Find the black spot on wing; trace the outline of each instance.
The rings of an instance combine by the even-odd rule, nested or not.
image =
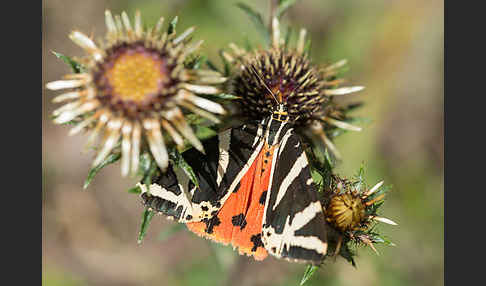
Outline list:
[[[203,206],[201,207],[202,211],[208,211],[209,210],[207,206]]]
[[[260,247],[264,247],[263,243],[261,239],[262,236],[260,232],[259,234],[253,235],[251,237],[251,241],[253,244],[253,246],[251,250],[253,252],[257,251],[257,248]]]
[[[239,226],[241,231],[242,230],[243,230],[247,224],[247,222],[243,213],[239,214],[232,217],[232,222],[233,226]]]
[[[267,191],[263,191],[265,192],[262,192],[261,197],[260,195],[259,203],[263,205],[265,204],[267,193]]]
[[[221,223],[220,219],[216,216],[211,217],[213,218],[208,219],[204,219],[203,221],[206,225],[205,233],[212,234],[213,232],[213,228],[216,226],[220,225]]]

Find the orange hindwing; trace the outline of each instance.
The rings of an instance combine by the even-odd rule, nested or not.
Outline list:
[[[276,146],[269,147],[266,143],[256,158],[256,159],[241,180],[240,185],[228,198],[216,215],[209,219],[206,219],[200,222],[187,223],[188,229],[197,234],[213,240],[220,243],[226,244],[231,243],[233,247],[238,248],[240,254],[253,255],[256,260],[262,260],[266,258],[268,254],[263,245],[261,238],[265,199],[268,192],[271,170],[272,158]]]

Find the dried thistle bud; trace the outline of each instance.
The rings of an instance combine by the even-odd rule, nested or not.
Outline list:
[[[340,178],[334,175],[329,189],[324,193],[323,204],[327,222],[335,231],[330,241],[335,241],[336,245],[332,247],[335,255],[340,253],[342,244],[351,241],[367,245],[377,252],[372,243],[387,243],[392,246],[394,244],[386,241],[378,234],[372,231],[372,221],[376,221],[396,225],[392,220],[378,216],[376,212],[382,202],[387,188],[382,188],[383,181],[379,182],[370,189],[366,189],[362,177],[362,170],[361,168],[359,178],[356,182]]]
[[[326,210],[326,220],[338,230],[342,232],[354,230],[358,229],[360,225],[361,225],[365,218],[365,205],[363,201],[357,192],[350,192],[338,195],[331,198],[330,202]]]
[[[104,41],[97,45],[86,35],[78,31],[73,31],[69,37],[89,54],[83,61],[85,69],[80,73],[66,75],[64,79],[48,83],[46,87],[52,90],[70,90],[52,100],[57,103],[71,101],[54,112],[54,123],[61,124],[73,121],[78,122],[69,135],[77,133],[84,129],[92,131],[87,143],[92,146],[100,133],[104,133],[100,148],[92,165],[97,166],[112,152],[121,140],[122,175],[137,173],[139,162],[139,154],[143,151],[149,151],[161,169],[165,170],[168,165],[168,154],[163,133],[167,133],[176,145],[181,147],[186,139],[198,150],[203,151],[202,145],[185,119],[181,107],[214,121],[220,122],[212,113],[221,114],[225,113],[224,109],[218,104],[194,94],[215,94],[221,92],[215,85],[227,80],[215,71],[186,68],[185,59],[201,46],[202,41],[190,43],[189,36],[194,30],[193,26],[177,36],[172,22],[167,32],[162,31],[163,17],[153,28],[143,29],[140,13],[136,12],[133,24],[125,13],[113,17],[110,11],[105,11],[107,33]]]

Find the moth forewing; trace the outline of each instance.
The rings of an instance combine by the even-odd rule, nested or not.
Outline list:
[[[262,240],[267,251],[276,257],[294,261],[307,262],[318,264],[322,261],[327,251],[327,243],[324,216],[322,208],[315,185],[312,180],[307,158],[299,138],[290,127],[281,140],[277,139],[279,145],[272,160],[272,171],[269,186],[269,193],[266,199],[262,231]]]

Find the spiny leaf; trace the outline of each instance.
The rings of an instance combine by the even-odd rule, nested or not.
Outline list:
[[[60,124],[62,125],[69,126],[73,125],[77,125],[80,121],[81,120],[76,119]],[[52,117],[55,118],[57,117]]]
[[[195,126],[195,133],[198,139],[203,140],[207,139],[213,136],[217,135],[217,132],[212,129],[208,127],[202,126]]]
[[[137,186],[132,188],[131,188],[128,190],[127,191],[128,193],[139,194],[141,193],[141,189]]]
[[[114,163],[120,159],[121,157],[121,153],[113,153],[111,154],[105,158],[105,160],[98,165],[90,169],[86,180],[85,180],[83,188],[86,189],[89,185],[93,179],[96,174],[103,168],[108,165]]]
[[[347,114],[348,112],[353,111],[360,108],[364,106],[364,103],[362,102],[356,102],[354,103],[348,104],[345,108],[344,113]]]
[[[289,46],[290,41],[293,31],[293,29],[289,26],[287,29],[285,37],[285,41],[284,43],[286,44],[284,44],[286,48]]]
[[[383,205],[384,201],[380,201],[380,202],[375,203],[370,206],[370,207],[366,209],[366,215],[375,215],[378,209]]]
[[[199,55],[194,57],[193,58],[188,60],[185,64],[185,67],[189,69],[198,69],[206,62],[207,58],[207,57],[203,55]]]
[[[300,283],[300,285],[304,285],[311,277],[314,273],[319,267],[317,266],[312,265],[308,265],[305,272],[303,277]]]
[[[245,49],[246,51],[251,52],[253,50],[253,46],[248,36],[246,34],[244,38],[244,43]]]
[[[310,49],[311,45],[311,41],[309,38],[306,42],[305,46],[304,47],[304,54],[309,54]]]
[[[235,4],[241,9],[248,15],[250,19],[255,25],[259,33],[261,33],[264,38],[266,43],[269,44],[270,42],[270,35],[269,31],[265,25],[262,18],[261,14],[257,12],[252,8],[244,3],[239,2],[239,3]]]
[[[199,189],[199,185],[197,177],[192,168],[185,160],[183,157],[177,150],[173,149],[170,153],[170,157],[173,162],[174,165],[182,169],[194,184]]]
[[[152,159],[150,162],[150,167],[148,171],[144,174],[144,176],[142,180],[144,183],[144,184],[148,186],[151,185],[153,176],[157,170],[157,165]]]
[[[206,65],[212,70],[219,72],[221,71],[215,66],[213,62],[208,59],[206,61]]]
[[[227,77],[230,75],[230,64],[223,55],[223,50],[220,50],[219,53],[220,56],[224,66],[224,76]]]
[[[298,1],[296,0],[280,0],[275,14],[278,18],[285,13],[287,9],[288,9]]]
[[[150,168],[151,162],[150,154],[146,153],[142,153],[144,154],[140,155],[140,160],[138,174],[143,176],[147,173]]]
[[[168,33],[169,35],[175,32],[176,31],[176,27],[178,20],[178,16],[175,16],[173,20],[170,23],[168,29]]]
[[[222,93],[214,95],[211,96],[219,99],[230,100],[238,99],[241,97],[230,94],[225,93]]]
[[[362,192],[366,186],[365,185],[363,175],[364,177],[364,168],[365,170],[364,162],[362,162],[360,166],[360,168],[357,174],[355,177],[357,180],[358,181],[354,183],[354,186],[358,192]]]
[[[346,260],[352,264],[352,266],[356,268],[356,264],[354,260],[354,255],[355,255],[349,248],[348,244],[346,243],[344,243],[341,248],[339,255],[346,259]]]
[[[142,176],[142,178],[141,182],[146,185],[150,185],[152,181],[152,177],[153,177],[157,170],[157,165],[156,163],[150,154],[151,153],[145,152],[140,156],[140,160],[138,174]]]
[[[185,228],[184,224],[178,223],[173,223],[175,224],[171,225],[160,232],[158,236],[158,240],[160,241],[164,241],[166,240],[176,233],[184,229]]]
[[[85,68],[82,65],[71,58],[60,53],[53,51],[52,52],[56,57],[61,59],[62,60],[67,64],[70,66],[74,73],[78,73],[85,72]]]
[[[397,246],[392,242],[390,241],[387,237],[379,235],[380,234],[374,233],[369,233],[368,236],[374,243],[382,243],[391,246]]]
[[[334,164],[332,159],[329,153],[327,147],[324,153],[324,156],[326,160],[326,162],[328,165],[330,169],[334,168]]]
[[[191,125],[198,125],[203,124],[203,123],[206,119],[196,114],[194,114],[190,113],[190,114],[185,115],[187,122]]]
[[[322,185],[323,180],[323,176],[322,175],[319,171],[314,168],[311,168],[311,176],[314,183],[319,186]],[[321,188],[317,189],[320,191],[321,191]]]
[[[143,239],[145,236],[148,229],[148,227],[155,213],[155,212],[145,209],[142,215],[142,220],[140,230],[138,237],[138,241],[137,239],[138,244],[141,244]]]

